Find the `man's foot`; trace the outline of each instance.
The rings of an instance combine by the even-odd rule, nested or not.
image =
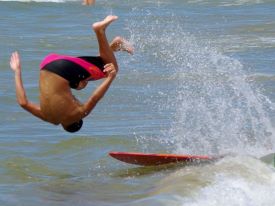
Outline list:
[[[95,2],[95,0],[83,0],[82,5],[93,5]]]
[[[97,22],[93,24],[93,28],[95,32],[104,32],[106,28],[109,24],[119,18],[116,16],[110,15],[108,16],[103,20],[99,22]]]
[[[133,55],[134,49],[132,45],[128,41],[123,38],[119,36],[118,36],[113,39],[113,40],[110,44],[111,49],[115,52],[116,51],[124,51],[128,52],[128,53]]]

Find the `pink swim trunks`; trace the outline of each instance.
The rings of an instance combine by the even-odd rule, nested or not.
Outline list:
[[[75,57],[64,55],[54,54],[50,54],[41,62],[40,67],[40,69],[49,71],[59,75],[65,79],[69,81],[71,88],[77,88],[78,85],[80,81],[86,79],[93,80],[97,80],[105,77],[105,76],[104,72],[103,74],[104,64],[101,58],[99,57],[86,56],[82,57]]]

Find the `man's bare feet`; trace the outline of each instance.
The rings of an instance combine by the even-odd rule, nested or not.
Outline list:
[[[96,33],[99,32],[104,32],[106,28],[109,24],[119,18],[116,16],[110,15],[108,16],[103,20],[98,22],[97,22],[93,24],[93,28]]]
[[[128,53],[133,55],[134,49],[132,45],[128,41],[123,38],[119,36],[118,36],[113,39],[113,40],[110,44],[111,49],[115,52],[116,51],[124,51],[128,52]]]
[[[93,5],[95,2],[95,0],[83,0],[82,5]]]

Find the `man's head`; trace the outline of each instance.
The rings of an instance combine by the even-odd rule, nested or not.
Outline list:
[[[79,81],[79,82],[76,88],[74,89],[79,90],[84,89],[87,85],[88,84],[88,80],[87,79],[83,80]]]
[[[67,126],[65,126],[63,125],[64,130],[68,131],[66,132],[70,132],[72,133],[76,132],[80,130],[83,124],[83,120],[81,119],[80,121],[76,122],[73,123]]]

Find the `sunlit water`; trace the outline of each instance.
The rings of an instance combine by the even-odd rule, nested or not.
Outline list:
[[[274,66],[275,42],[274,34],[275,4],[271,1],[258,0],[212,1],[116,1],[98,0],[94,7],[84,7],[78,1],[0,1],[1,24],[0,39],[0,83],[0,115],[0,154],[0,203],[4,205],[129,205],[274,205],[275,174],[274,167],[274,155],[266,155],[274,152],[275,141],[274,134],[275,70]],[[82,130],[76,134],[67,134],[61,128],[42,122],[21,109],[16,103],[13,76],[8,64],[10,53],[15,50],[19,51],[22,57],[23,80],[30,100],[37,102],[39,95],[38,87],[39,63],[44,56],[51,52],[73,55],[97,55],[96,39],[90,26],[94,22],[109,14],[119,15],[119,20],[111,25],[107,31],[109,40],[118,35],[125,36],[135,47],[135,56],[130,56],[124,53],[117,54],[120,69],[118,77],[103,100],[86,120]],[[158,153],[201,154],[224,157],[208,164],[188,165],[172,165],[161,167],[139,167],[122,163],[108,157],[108,151],[128,151]],[[93,82],[83,91],[74,94],[84,102],[99,82]]]

